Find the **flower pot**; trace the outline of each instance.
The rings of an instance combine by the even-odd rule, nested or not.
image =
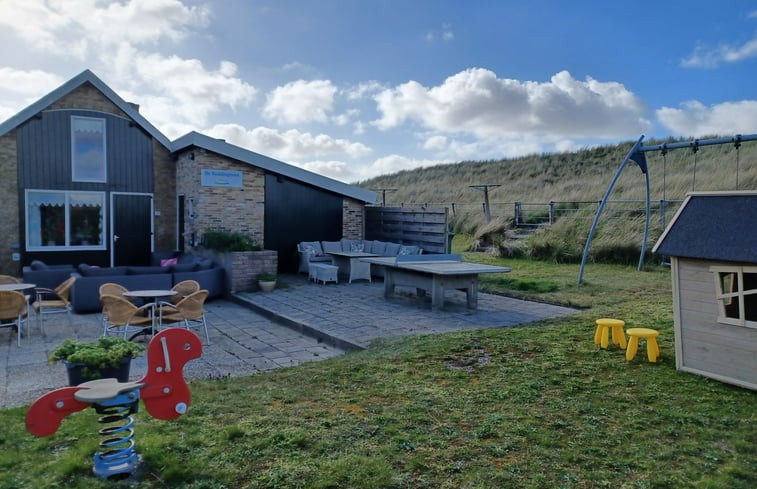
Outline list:
[[[81,363],[73,363],[63,360],[63,363],[66,365],[69,383],[70,386],[75,386],[87,381],[104,378],[115,378],[120,382],[128,382],[130,370],[131,357],[126,357],[122,359],[117,367],[110,367],[98,370],[100,372],[84,372],[85,364]]]
[[[260,288],[262,292],[270,292],[275,288],[276,282],[277,281],[258,281],[259,288]]]

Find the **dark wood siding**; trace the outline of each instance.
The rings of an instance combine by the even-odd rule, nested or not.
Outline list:
[[[110,236],[110,192],[153,193],[153,158],[151,137],[131,121],[108,113],[84,110],[56,110],[44,112],[17,127],[19,218],[22,224],[21,235],[22,249],[25,241],[25,189],[54,190],[77,190],[106,192],[106,243]],[[72,181],[71,145],[71,116],[79,116],[106,119],[107,182],[101,183]],[[103,266],[109,264],[111,251],[52,251],[28,252],[22,251],[22,264],[26,265],[37,258],[48,263],[79,263],[84,262]]]
[[[342,209],[343,201],[341,196],[292,181],[283,177],[266,173],[265,184],[265,212],[264,227],[265,239],[264,248],[278,251],[278,263],[280,272],[296,272],[298,261],[296,246],[298,242],[319,240],[337,240],[341,238],[342,230]]]
[[[150,137],[130,121],[113,115],[98,112],[75,110],[61,110],[42,113],[41,118],[33,118],[18,128],[17,137],[19,173],[19,184],[21,192],[26,188],[43,189],[113,191],[151,193],[153,189],[152,164],[152,146]],[[71,176],[71,116],[72,115],[106,119],[107,183],[73,182]]]

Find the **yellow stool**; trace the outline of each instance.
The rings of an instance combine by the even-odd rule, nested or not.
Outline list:
[[[626,338],[623,329],[625,322],[621,320],[608,318],[601,318],[596,320],[597,327],[595,332],[594,343],[599,345],[603,348],[607,349],[609,341],[609,330],[612,329],[612,339],[614,344],[618,344],[622,349],[626,349]]]
[[[659,346],[657,341],[658,331],[647,328],[630,328],[625,332],[629,335],[630,339],[626,353],[626,357],[629,361],[633,359],[637,351],[639,338],[645,338],[647,342],[647,349],[648,361],[655,363],[660,356]]]

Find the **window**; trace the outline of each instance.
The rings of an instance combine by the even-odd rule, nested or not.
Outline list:
[[[104,230],[104,192],[75,192],[26,190],[26,249],[35,251],[72,248],[81,249],[105,249]]]
[[[84,182],[106,182],[107,171],[106,160],[105,119],[71,116],[72,153],[72,180]]]
[[[709,269],[714,273],[716,290],[716,295],[719,305],[718,322],[748,327],[757,328],[757,267],[719,266],[714,266]]]

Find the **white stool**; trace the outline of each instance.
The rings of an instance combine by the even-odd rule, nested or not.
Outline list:
[[[317,263],[311,263],[309,266],[309,280],[312,279],[316,282],[321,281],[324,283],[331,281],[338,283],[337,273],[339,267],[332,265]]]

